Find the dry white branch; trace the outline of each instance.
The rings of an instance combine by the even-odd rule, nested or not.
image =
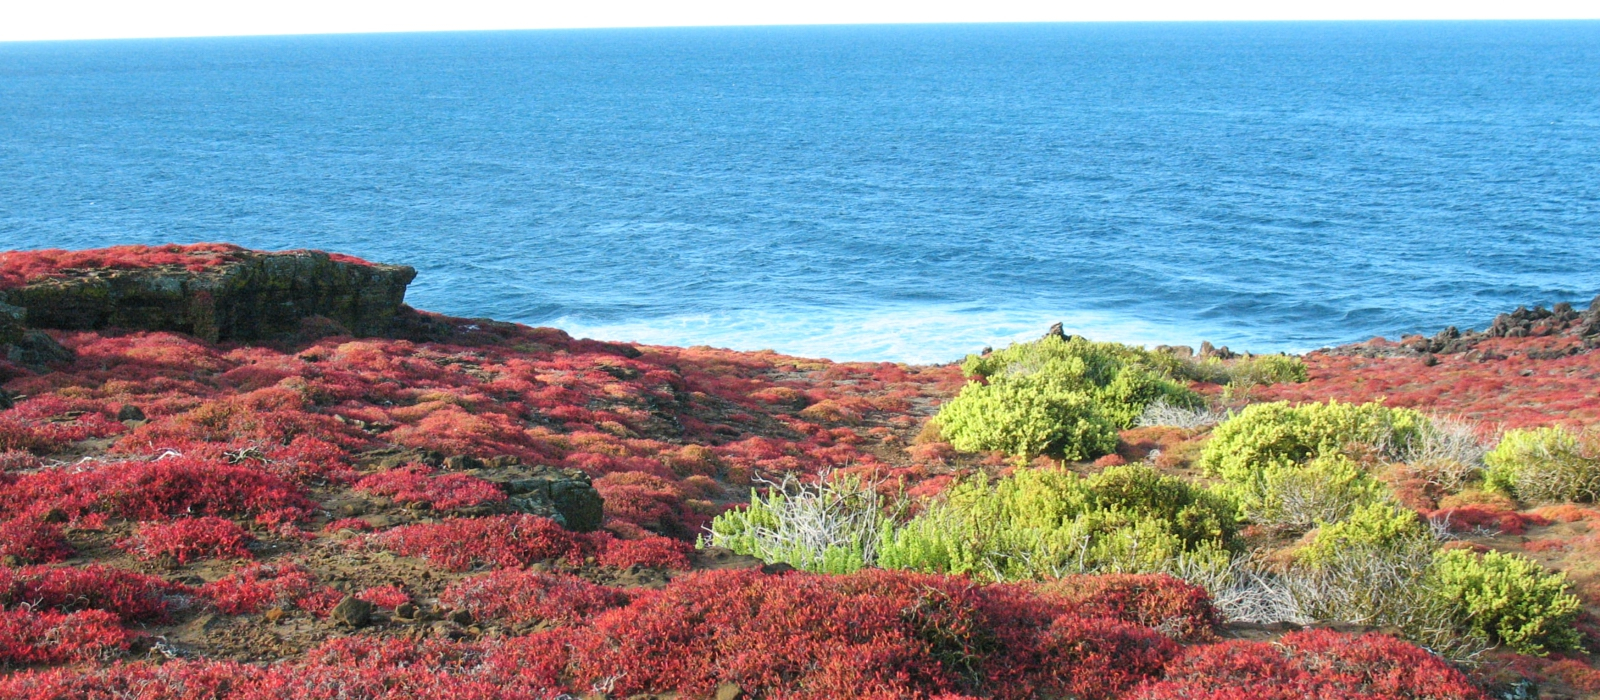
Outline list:
[[[1148,405],[1135,424],[1140,427],[1170,426],[1191,430],[1199,429],[1219,423],[1227,417],[1225,412],[1207,407],[1197,408],[1188,408],[1172,405],[1163,399],[1158,399]]]

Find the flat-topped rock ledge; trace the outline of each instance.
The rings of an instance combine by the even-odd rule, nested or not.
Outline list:
[[[174,263],[146,266],[55,269],[8,288],[0,286],[0,302],[21,309],[25,327],[67,330],[96,330],[109,327],[186,333],[211,341],[268,339],[295,333],[308,317],[325,317],[355,336],[383,335],[389,330],[401,308],[406,289],[417,273],[410,266],[375,264],[317,251],[263,252],[235,249],[206,258],[203,265]]]

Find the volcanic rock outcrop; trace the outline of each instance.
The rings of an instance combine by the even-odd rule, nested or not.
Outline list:
[[[1484,331],[1469,330],[1462,331],[1452,325],[1431,337],[1416,335],[1403,338],[1397,343],[1361,342],[1325,349],[1328,354],[1369,357],[1415,356],[1423,358],[1426,363],[1434,356],[1472,352],[1483,341],[1494,338],[1569,337],[1578,342],[1555,349],[1530,351],[1531,355],[1547,359],[1590,351],[1600,346],[1600,296],[1596,296],[1585,311],[1578,311],[1569,303],[1557,303],[1551,309],[1519,307],[1514,311],[1497,315]]]
[[[374,264],[337,259],[318,251],[267,253],[240,250],[224,262],[199,270],[173,265],[134,268],[69,269],[0,291],[0,303],[22,309],[22,322],[17,324],[15,312],[0,306],[0,342],[14,343],[21,338],[20,328],[75,330],[111,328],[188,333],[212,342],[264,340],[295,333],[307,317],[324,317],[355,336],[383,335],[401,312],[406,287],[417,273],[409,266]]]

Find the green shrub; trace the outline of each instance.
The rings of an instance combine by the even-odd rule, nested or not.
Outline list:
[[[995,482],[980,477],[953,486],[942,501],[931,505],[912,520],[884,535],[877,549],[878,566],[944,573],[962,573],[995,580],[1037,579],[1090,571],[1167,572],[1180,560],[1197,560],[1225,566],[1236,530],[1232,504],[1177,479],[1163,476],[1144,466],[1116,467],[1086,479],[1061,469],[1024,469]]]
[[[1579,649],[1581,637],[1573,625],[1583,605],[1577,597],[1567,592],[1568,582],[1564,574],[1546,571],[1537,563],[1520,556],[1492,551],[1481,555],[1465,550],[1443,550],[1436,555],[1434,572],[1439,584],[1440,595],[1457,607],[1457,616],[1472,633],[1482,635],[1519,653],[1541,655],[1551,650]]]
[[[1145,363],[1163,374],[1179,380],[1223,384],[1241,388],[1287,382],[1305,382],[1310,378],[1307,369],[1301,358],[1287,355],[1250,355],[1227,361],[1215,356],[1203,357],[1182,357],[1168,353],[1152,353],[1154,359]]]
[[[1245,517],[1255,523],[1292,530],[1303,531],[1323,524],[1341,522],[1358,508],[1377,502],[1385,497],[1385,487],[1364,468],[1342,454],[1317,456],[1304,466],[1275,464],[1264,469],[1259,488],[1222,486],[1217,490],[1236,499]]]
[[[1182,479],[1163,475],[1151,468],[1133,465],[1109,468],[1087,479],[1091,510],[1126,512],[1166,522],[1189,548],[1207,542],[1222,543],[1231,539],[1238,531],[1237,519],[1232,516],[1234,505],[1224,498],[1197,488]]]
[[[1130,427],[1149,404],[1160,399],[1171,405],[1189,407],[1202,405],[1200,397],[1172,379],[1171,357],[1116,343],[1096,343],[1080,338],[1047,337],[1036,342],[1017,344],[983,356],[969,356],[962,366],[965,373],[982,381],[973,381],[942,407],[937,419],[942,432],[955,448],[964,451],[999,450],[1024,458],[1040,454],[1057,455],[1070,460],[1084,460],[1108,453],[1115,447],[1116,431]]]
[[[1335,559],[1342,551],[1352,549],[1369,549],[1388,550],[1399,549],[1419,541],[1431,541],[1431,533],[1416,512],[1385,502],[1378,502],[1355,508],[1346,518],[1338,522],[1324,525],[1319,528],[1309,543],[1297,550],[1296,557],[1299,562],[1313,566]]]
[[[942,433],[955,449],[968,452],[995,450],[1026,458],[1041,454],[1054,454],[1068,460],[1085,460],[1113,451],[1118,429],[1095,410],[1092,397],[1071,384],[1049,376],[1035,375],[992,381],[988,384],[970,383],[942,407],[936,419]]]
[[[1325,404],[1316,403],[1293,406],[1286,402],[1254,404],[1217,426],[1200,456],[1200,465],[1208,473],[1219,477],[1232,486],[1263,493],[1267,473],[1272,469],[1301,465],[1319,456],[1332,455],[1358,450],[1377,451],[1391,455],[1403,454],[1409,445],[1416,440],[1427,420],[1421,413],[1407,409],[1390,409],[1376,402],[1358,405],[1331,401]]]
[[[1507,432],[1496,447],[1483,457],[1488,467],[1485,479],[1487,485],[1529,503],[1574,502],[1593,502],[1600,496],[1600,457],[1586,439],[1558,427],[1546,427],[1529,430],[1512,430]]]
[[[1258,355],[1242,358],[1227,366],[1228,383],[1235,386],[1251,386],[1290,382],[1297,383],[1308,381],[1309,377],[1308,371],[1301,358],[1279,354],[1277,355]]]

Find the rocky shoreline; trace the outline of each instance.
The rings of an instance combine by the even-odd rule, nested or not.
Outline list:
[[[405,291],[417,272],[406,265],[377,264],[318,251],[261,252],[232,247],[225,259],[202,268],[171,262],[144,267],[61,268],[20,284],[0,284],[0,348],[12,362],[37,366],[68,359],[63,349],[40,330],[123,330],[185,333],[211,342],[303,340],[332,335],[401,337],[425,340],[445,332],[404,304]],[[1522,307],[1496,316],[1483,331],[1448,327],[1431,336],[1405,336],[1396,341],[1380,338],[1319,349],[1329,355],[1370,357],[1414,357],[1431,364],[1440,355],[1471,354],[1483,341],[1496,338],[1571,337],[1579,342],[1537,352],[1546,360],[1600,348],[1600,299],[1598,295],[1583,312],[1564,302],[1547,309]],[[1181,357],[1232,359],[1240,354],[1204,341],[1199,347],[1159,345],[1154,349]],[[1044,335],[1071,338],[1057,322]]]

